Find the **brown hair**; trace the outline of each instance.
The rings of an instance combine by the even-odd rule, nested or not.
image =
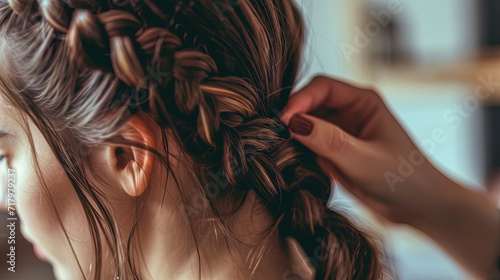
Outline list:
[[[114,219],[103,197],[84,175],[88,166],[84,159],[90,147],[105,141],[119,142],[113,136],[134,113],[148,113],[163,130],[163,148],[168,152],[165,129],[169,127],[197,176],[197,194],[185,194],[187,216],[192,224],[193,237],[197,238],[198,221],[207,221],[212,229],[218,229],[234,241],[227,219],[239,208],[249,190],[254,191],[273,217],[276,224],[268,230],[296,238],[305,250],[317,272],[316,279],[381,279],[383,275],[380,253],[371,237],[361,231],[342,215],[326,207],[331,192],[330,179],[316,163],[316,156],[290,137],[288,130],[278,118],[278,113],[285,105],[299,70],[304,32],[304,27],[300,13],[291,0],[210,0],[188,1],[160,0],[40,0],[0,0],[0,25],[1,47],[0,86],[10,102],[27,114],[40,129],[58,158],[80,199],[90,226],[96,254],[94,279],[102,279],[102,249],[99,241],[102,236],[116,256],[115,278],[130,269],[138,280],[136,268],[132,267],[129,240],[126,255],[120,256]],[[170,166],[168,157],[150,147],[121,141],[151,150],[165,166]],[[195,205],[187,198],[198,194],[203,203]],[[254,250],[257,259],[262,256],[262,249]]]

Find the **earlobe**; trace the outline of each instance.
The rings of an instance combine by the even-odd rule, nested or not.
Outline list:
[[[112,172],[118,183],[127,194],[134,197],[141,195],[148,186],[153,166],[153,153],[144,149],[129,145],[115,145],[108,146],[107,155]],[[129,121],[119,132],[118,137],[133,141],[154,148],[155,145],[153,129],[140,115],[135,115]]]

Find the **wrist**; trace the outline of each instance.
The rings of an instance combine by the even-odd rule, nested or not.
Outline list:
[[[450,192],[450,188],[456,187],[460,187],[434,167],[431,163],[426,161],[425,163],[416,170],[406,187],[407,191],[400,210],[402,223],[421,229],[425,227],[428,223],[433,223],[433,219],[435,215],[443,205],[443,201],[449,197]]]
[[[435,241],[470,272],[483,278],[491,279],[486,275],[497,275],[496,267],[498,258],[500,212],[483,194],[462,186],[446,176],[435,168],[428,171],[429,175],[416,186],[415,199],[410,205],[404,222],[424,233]]]

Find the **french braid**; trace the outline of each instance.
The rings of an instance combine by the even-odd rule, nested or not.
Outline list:
[[[220,34],[211,33],[202,26],[217,18],[202,13],[217,15],[211,1],[167,1],[41,0],[37,2],[26,0],[9,0],[12,10],[19,15],[41,16],[58,32],[64,35],[70,58],[79,68],[112,72],[129,88],[144,89],[147,93],[147,106],[141,107],[155,116],[156,122],[163,127],[173,127],[179,137],[181,146],[192,160],[200,181],[200,190],[208,202],[210,214],[204,216],[218,219],[217,226],[227,233],[231,232],[223,219],[238,209],[226,209],[224,202],[240,199],[250,190],[255,192],[277,223],[270,231],[277,229],[281,237],[292,236],[300,242],[317,271],[316,279],[380,279],[382,274],[378,252],[374,242],[342,215],[326,207],[330,196],[330,179],[316,163],[316,157],[303,146],[291,139],[288,131],[277,115],[286,102],[297,73],[300,48],[285,46],[275,49],[271,42],[276,39],[265,35],[266,25],[248,19],[260,13],[268,15],[281,24],[283,33],[277,34],[294,43],[300,42],[303,31],[298,11],[288,0],[278,1],[272,4],[259,0],[242,0],[220,23],[220,27],[227,25],[228,30],[216,29]],[[214,182],[213,174],[221,174],[228,187],[218,189],[216,197],[209,188]],[[275,68],[262,67],[253,56],[266,57],[276,63]],[[251,265],[256,266],[263,253],[262,249],[256,250]],[[188,28],[194,21],[195,16],[202,34],[193,35],[196,28]],[[270,5],[275,5],[281,14],[270,11]],[[228,40],[229,34],[234,35],[234,42]],[[224,44],[237,47],[232,49],[224,48]],[[236,17],[244,18],[246,22],[236,21]],[[217,44],[211,36],[217,38],[222,42]],[[251,51],[242,53],[244,46]],[[152,77],[151,71],[161,77]],[[276,58],[274,52],[283,55]]]

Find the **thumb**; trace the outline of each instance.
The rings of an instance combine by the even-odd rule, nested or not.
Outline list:
[[[362,154],[364,143],[360,140],[345,131],[336,125],[323,119],[306,114],[295,114],[290,120],[289,129],[293,138],[300,142],[316,154],[329,160],[337,167],[346,171],[356,167],[362,159]]]

